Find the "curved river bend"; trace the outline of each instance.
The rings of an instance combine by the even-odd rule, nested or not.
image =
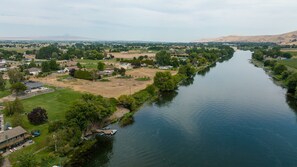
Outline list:
[[[158,166],[167,167],[179,166],[224,167],[297,167],[297,128],[295,108],[295,102],[290,101],[286,96],[286,90],[274,84],[270,78],[262,69],[254,67],[249,61],[252,52],[246,51],[236,51],[234,57],[227,62],[219,63],[205,75],[197,75],[191,85],[181,86],[176,93],[169,94],[157,102],[145,105],[142,109],[135,114],[135,120],[134,124],[124,128],[120,128],[113,124],[118,130],[112,141],[106,141],[98,147],[90,162],[87,166],[132,167]]]

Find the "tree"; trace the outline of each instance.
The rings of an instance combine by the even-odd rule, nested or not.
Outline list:
[[[50,46],[43,47],[39,50],[36,56],[37,59],[47,59],[54,58],[58,58],[58,54],[56,53],[60,53],[59,49],[54,45],[48,45]],[[57,56],[55,57],[52,56]]]
[[[100,53],[96,50],[88,50],[87,52],[86,50],[85,57],[87,59],[98,60],[102,60],[104,57],[102,53]]]
[[[160,51],[162,52],[158,52],[155,57],[156,59],[156,63],[161,66],[171,65],[171,57],[170,53],[168,53],[165,51]]]
[[[19,82],[12,84],[10,88],[11,90],[11,92],[15,92],[16,94],[17,95],[18,95],[24,92],[27,88],[23,83]]]
[[[182,66],[179,68],[178,74],[185,75],[187,77],[193,77],[196,73],[196,71],[194,67],[193,67],[189,64]]]
[[[79,69],[83,68],[82,67],[82,66],[78,61],[77,64],[76,64]]]
[[[105,67],[105,64],[104,63],[100,61],[101,62],[98,62],[97,68],[99,71],[103,71]]]
[[[20,167],[30,167],[39,166],[36,164],[38,164],[36,159],[35,154],[31,153],[21,153],[23,154],[19,154],[21,155],[17,158],[18,160],[17,166]]]
[[[35,62],[33,58],[28,66],[29,68],[36,67],[37,67],[36,63]]]
[[[69,75],[73,77],[74,77],[76,70],[73,68],[69,70]]]
[[[6,80],[4,80],[3,76],[0,72],[0,91],[4,91],[6,87]]]
[[[59,64],[57,64],[56,60],[52,59],[48,62],[50,70],[53,71],[60,69],[59,68]]]
[[[17,69],[12,69],[8,71],[9,81],[11,84],[12,84],[23,81],[24,79],[24,74]]]
[[[120,68],[114,68],[114,71],[122,76],[126,76],[125,75],[126,70],[123,68],[118,69]]]
[[[276,75],[280,75],[281,74],[285,71],[287,70],[286,66],[282,64],[277,64],[273,69],[273,70]]]
[[[23,126],[23,117],[19,114],[14,114],[12,117],[11,122],[14,127],[21,126]]]
[[[48,118],[46,110],[40,107],[36,107],[38,108],[35,108],[31,111],[33,112],[28,113],[28,115],[27,116],[29,121],[33,124],[41,124],[47,121],[48,119]]]
[[[90,125],[94,123],[97,123],[101,121],[108,116],[113,112],[116,110],[115,104],[109,99],[104,98],[101,96],[96,96],[89,94],[84,94],[86,95],[82,95],[82,97],[79,101],[72,105],[70,109],[66,113],[66,121],[68,126],[76,126],[80,128],[82,132],[83,131]]]
[[[177,88],[177,84],[178,84],[174,77],[172,77],[171,73],[167,71],[165,72],[157,72],[154,78],[154,85],[158,88],[159,88],[160,91],[171,91]]]
[[[43,61],[45,62],[42,62],[41,67],[41,71],[44,73],[52,71],[51,70],[50,65],[48,61]]]
[[[20,114],[24,112],[24,108],[22,103],[17,97],[14,101],[8,102],[5,103],[5,115],[10,116],[16,114],[14,113]]]
[[[76,78],[88,80],[92,80],[93,79],[92,76],[91,72],[84,70],[76,70],[74,74],[75,79]]]
[[[263,61],[264,57],[263,52],[259,50],[257,50],[252,54],[252,58],[258,60],[259,61]]]
[[[134,110],[136,106],[135,103],[135,99],[131,96],[125,95],[121,95],[118,100],[119,105],[121,105],[126,108],[130,109],[132,111]]]
[[[287,80],[287,85],[289,94],[290,93],[295,93],[297,84],[297,73],[293,73],[295,74],[290,75]]]

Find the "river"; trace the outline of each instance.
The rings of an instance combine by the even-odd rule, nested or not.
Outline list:
[[[113,125],[112,127],[118,129],[118,133],[112,138],[100,143],[90,161],[86,166],[131,167],[161,166],[166,167],[182,166],[207,167],[297,167],[297,134],[296,109],[295,102],[290,100],[286,96],[286,90],[276,85],[266,73],[249,62],[252,53],[248,51],[236,51],[233,57],[228,61],[219,63],[203,75],[197,75],[192,83],[186,86],[181,86],[176,92],[168,94],[158,101],[151,104],[144,105],[135,115],[135,122],[131,125],[123,128]]]

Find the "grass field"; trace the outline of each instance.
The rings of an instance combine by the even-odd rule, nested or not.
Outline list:
[[[297,70],[297,59],[289,59],[285,60],[281,60],[279,61],[280,63],[285,65],[295,70]]]
[[[97,65],[100,60],[96,60],[82,59],[77,59],[76,61],[78,62],[83,66],[88,69],[97,69]]]
[[[282,49],[281,51],[283,52],[287,52],[292,54],[293,58],[297,58],[297,49]]]
[[[76,100],[80,98],[81,94],[78,92],[73,91],[69,89],[59,89],[52,93],[45,94],[33,97],[22,101],[26,112],[30,112],[33,108],[37,107],[41,107],[46,109],[48,114],[48,120],[51,121],[64,119],[65,113],[69,108]],[[12,163],[16,162],[16,157],[22,153],[27,152],[33,153],[47,146],[48,128],[48,123],[42,124],[37,126],[30,124],[25,114],[23,116],[23,125],[25,129],[29,132],[33,130],[41,130],[41,136],[34,138],[35,144],[26,148],[24,148],[20,151],[18,151],[10,155],[10,159]],[[44,164],[49,164],[45,166],[49,166],[50,163],[55,163],[58,161],[57,158],[48,158],[49,153],[46,149],[36,154],[37,159]],[[7,121],[11,120],[8,117]]]
[[[5,97],[11,94],[10,89],[10,84],[7,80],[6,85],[6,87],[4,91],[0,91],[0,98]]]

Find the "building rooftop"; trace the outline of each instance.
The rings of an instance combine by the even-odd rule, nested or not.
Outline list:
[[[7,140],[26,133],[28,132],[20,126],[18,126],[16,127],[11,129],[3,132],[1,133],[0,134],[0,143],[1,143]]]
[[[29,89],[34,89],[42,87],[44,85],[42,83],[33,81],[26,81],[28,82],[24,82],[24,83],[28,90]]]

